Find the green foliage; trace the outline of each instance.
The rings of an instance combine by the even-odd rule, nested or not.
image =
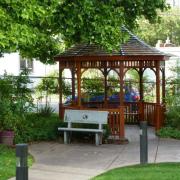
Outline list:
[[[180,163],[155,163],[157,164],[138,165],[123,167],[110,170],[104,173],[93,178],[91,179],[94,180],[122,180],[120,179],[127,180],[153,180],[151,179],[158,180],[167,180],[171,179],[174,180],[178,180],[180,176],[180,170],[179,172],[180,164]]]
[[[108,89],[108,96],[111,96],[113,94],[118,94],[120,92],[119,77],[118,77],[111,75],[109,77],[108,75],[108,80],[107,84],[108,88],[107,91]]]
[[[180,78],[178,75],[175,79],[174,77],[169,79],[170,80],[168,84],[167,83],[166,94],[166,105],[167,107],[165,123],[165,127],[161,128],[158,132],[157,134],[161,137],[169,138],[173,138],[180,139],[180,105],[179,107],[180,101],[180,82]],[[180,72],[180,68],[176,68],[172,70],[172,74],[174,71],[178,73]]]
[[[111,50],[114,49],[119,49],[120,40],[121,40],[123,36],[120,31],[120,27],[123,25],[133,28],[136,24],[136,18],[143,16],[151,21],[157,18],[157,10],[164,10],[168,8],[165,4],[165,0],[141,1],[142,0],[131,1],[123,0],[119,1],[113,0],[109,1],[101,0],[96,0],[92,1],[86,0],[78,0],[74,1],[64,0],[53,0],[49,1],[35,0],[30,1],[28,0],[18,1],[0,0],[0,20],[1,24],[0,33],[0,54],[7,52],[14,52],[19,51],[21,55],[30,58],[35,58],[45,63],[53,62],[53,57],[63,49],[63,45],[69,46],[79,42],[91,42],[99,44]]]
[[[152,45],[153,47],[157,42],[159,40],[166,40],[169,36],[172,42],[173,43],[178,46],[180,45],[180,22],[179,13],[180,13],[179,9],[172,9],[167,12],[163,13],[160,14],[161,20],[153,24],[149,23],[146,19],[143,19],[143,18],[138,21],[139,25],[139,26],[137,29],[137,34],[146,42]]]
[[[50,76],[42,78],[41,82],[37,85],[36,89],[40,92],[46,92],[48,94],[57,94],[58,92],[58,79],[54,77]]]
[[[160,129],[157,133],[157,135],[163,138],[171,138],[180,139],[180,130],[172,127],[164,127]]]
[[[14,122],[15,116],[13,114],[12,108],[12,104],[13,88],[11,80],[5,74],[4,78],[0,79],[0,130],[13,130],[14,128],[15,123]]]
[[[91,79],[83,78],[82,80],[82,84],[83,92],[86,94],[93,96],[99,95],[103,94],[104,90],[104,85],[103,80],[98,77],[94,77]]]
[[[42,78],[42,79],[38,85],[37,84],[36,90],[42,94],[43,93],[45,93],[46,101],[47,103],[47,99],[50,94],[58,94],[58,87],[59,89],[58,82],[58,72],[54,72],[50,74],[46,77]],[[61,86],[64,97],[66,97],[70,95],[71,95],[71,86],[69,82],[65,81],[65,79],[62,80],[62,84]]]
[[[15,170],[16,160],[15,153],[14,149],[6,147],[5,145],[0,145],[0,153],[1,151],[0,156],[0,179],[2,180],[6,180],[15,175]]]
[[[26,69],[22,71],[19,76],[15,77],[17,78],[12,77],[14,95],[13,93],[13,99],[14,103],[13,108],[14,113],[20,114],[21,115],[32,110],[34,107],[32,95],[32,90],[27,86],[32,83],[29,78],[28,75],[29,75],[29,71]]]
[[[83,77],[82,80],[82,90],[85,95],[93,96],[102,95],[104,94],[104,77],[96,72],[98,71],[93,71],[91,70],[87,75],[87,77],[91,77],[89,78]],[[109,96],[113,95],[111,94],[115,94],[119,93],[119,82],[118,77],[117,77],[113,75],[109,75],[108,77],[107,75],[107,91]]]
[[[12,52],[19,51],[23,56],[32,57],[39,59],[46,62],[53,58],[54,54],[58,53],[57,41],[59,41],[59,37],[53,36],[54,32],[51,26],[53,22],[53,14],[59,2],[58,0],[48,1],[33,0],[33,1],[26,0],[20,1],[21,0],[16,1],[2,0],[0,2],[0,19],[1,23],[0,38],[0,46],[1,52]]]
[[[175,129],[180,130],[180,97],[180,77],[178,76],[176,77],[172,77],[174,78],[169,79],[169,84],[167,85],[166,92],[166,103],[167,107],[166,118],[166,126],[171,127]],[[176,68],[172,70],[172,74],[175,71],[178,75],[180,71],[180,69],[178,68]]]
[[[0,144],[0,153],[1,151],[0,156],[0,179],[2,180],[6,180],[14,176],[15,176],[16,168],[15,170],[16,166],[16,162],[15,149]],[[33,160],[32,156],[29,155],[28,160],[28,166],[31,166],[33,162]]]
[[[166,102],[168,107],[175,106],[179,106],[180,102],[180,77],[179,75],[180,71],[180,67],[177,67],[172,69],[172,74],[174,74],[174,76],[168,79],[168,83],[166,85]]]
[[[64,126],[64,122],[60,121],[58,116],[57,114],[53,114],[49,117],[41,116],[40,114],[34,113],[28,113],[26,117],[22,122],[18,124],[16,132],[15,142],[18,143],[25,143],[34,141],[51,140],[56,140],[58,136],[58,132],[57,128],[61,126]]]
[[[172,107],[168,107],[168,109],[166,113],[166,123],[167,125],[177,129],[180,130],[180,106],[170,106]]]
[[[10,76],[5,73],[3,77],[1,78],[0,79],[0,129],[3,130],[15,130],[16,128],[16,124],[17,124],[19,120],[24,118],[25,113],[33,108],[33,100],[31,95],[31,91],[27,86],[30,82],[28,77],[28,73],[25,69],[25,71],[21,72],[19,76],[18,77],[14,77]]]
[[[55,109],[52,108],[49,104],[50,103],[46,104],[47,105],[43,106],[38,109],[38,113],[41,115],[39,116],[50,117],[55,110]]]
[[[137,17],[141,16],[145,16],[147,18],[152,21],[156,18],[157,13],[157,9],[165,10],[166,9],[164,0],[152,1],[143,1],[139,0],[135,1],[128,1],[124,0],[120,1],[106,1],[100,0],[102,1],[97,0],[93,1],[85,0],[83,1],[79,0],[75,2],[65,1],[59,5],[58,10],[56,13],[58,18],[57,28],[59,28],[65,38],[65,42],[72,44],[79,42],[95,42],[111,50],[114,49],[119,49],[119,45],[122,37],[123,37],[120,31],[120,27],[123,25],[127,26],[131,28],[135,26]]]

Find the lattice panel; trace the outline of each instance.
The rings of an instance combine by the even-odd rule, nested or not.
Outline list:
[[[119,60],[113,61],[114,60],[108,61],[103,61],[97,60],[99,61],[90,60],[88,61],[81,61],[81,68],[106,68],[104,67],[111,68],[119,68],[122,61],[123,60]],[[156,67],[156,61],[143,61],[139,60],[135,61],[124,60],[123,62],[123,66],[126,68],[152,68]],[[77,62],[75,61],[60,61],[60,64],[62,68],[70,68],[77,67]]]

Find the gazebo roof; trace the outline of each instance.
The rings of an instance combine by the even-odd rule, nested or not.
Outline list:
[[[135,35],[129,31],[129,30],[124,27],[123,26],[123,31],[126,31],[129,35],[129,39],[126,43],[122,44],[120,50],[118,51],[108,52],[110,51],[105,50],[101,47],[95,44],[77,44],[70,48],[66,50],[62,53],[61,54],[56,56],[55,58],[60,57],[68,57],[87,56],[135,56],[170,56],[166,54],[149,45],[140,39]]]
[[[140,39],[135,35],[129,31],[129,30],[124,27],[123,26],[123,31],[125,31],[129,34],[129,38],[127,42],[123,44],[122,45],[120,50],[120,54],[123,55],[153,55],[151,56],[156,55],[170,56],[166,54],[165,53],[160,51],[144,42],[144,41]]]
[[[58,56],[68,57],[71,56],[102,56],[115,55],[119,55],[119,52],[117,51],[112,53],[105,50],[101,47],[95,44],[87,44],[83,43],[85,44],[77,44],[70,48],[66,50],[66,51],[59,55]]]

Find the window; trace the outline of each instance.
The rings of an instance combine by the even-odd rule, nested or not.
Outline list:
[[[20,58],[20,70],[28,69],[31,73],[33,70],[33,60],[29,59],[25,59],[21,57]]]

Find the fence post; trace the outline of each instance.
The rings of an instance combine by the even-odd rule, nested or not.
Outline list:
[[[148,140],[147,136],[148,138],[147,133],[147,121],[141,121],[140,124],[140,164],[144,164],[148,163]]]
[[[16,144],[16,159],[17,157],[16,162],[16,180],[28,180],[28,169],[27,160],[28,152],[28,148],[27,144]]]

